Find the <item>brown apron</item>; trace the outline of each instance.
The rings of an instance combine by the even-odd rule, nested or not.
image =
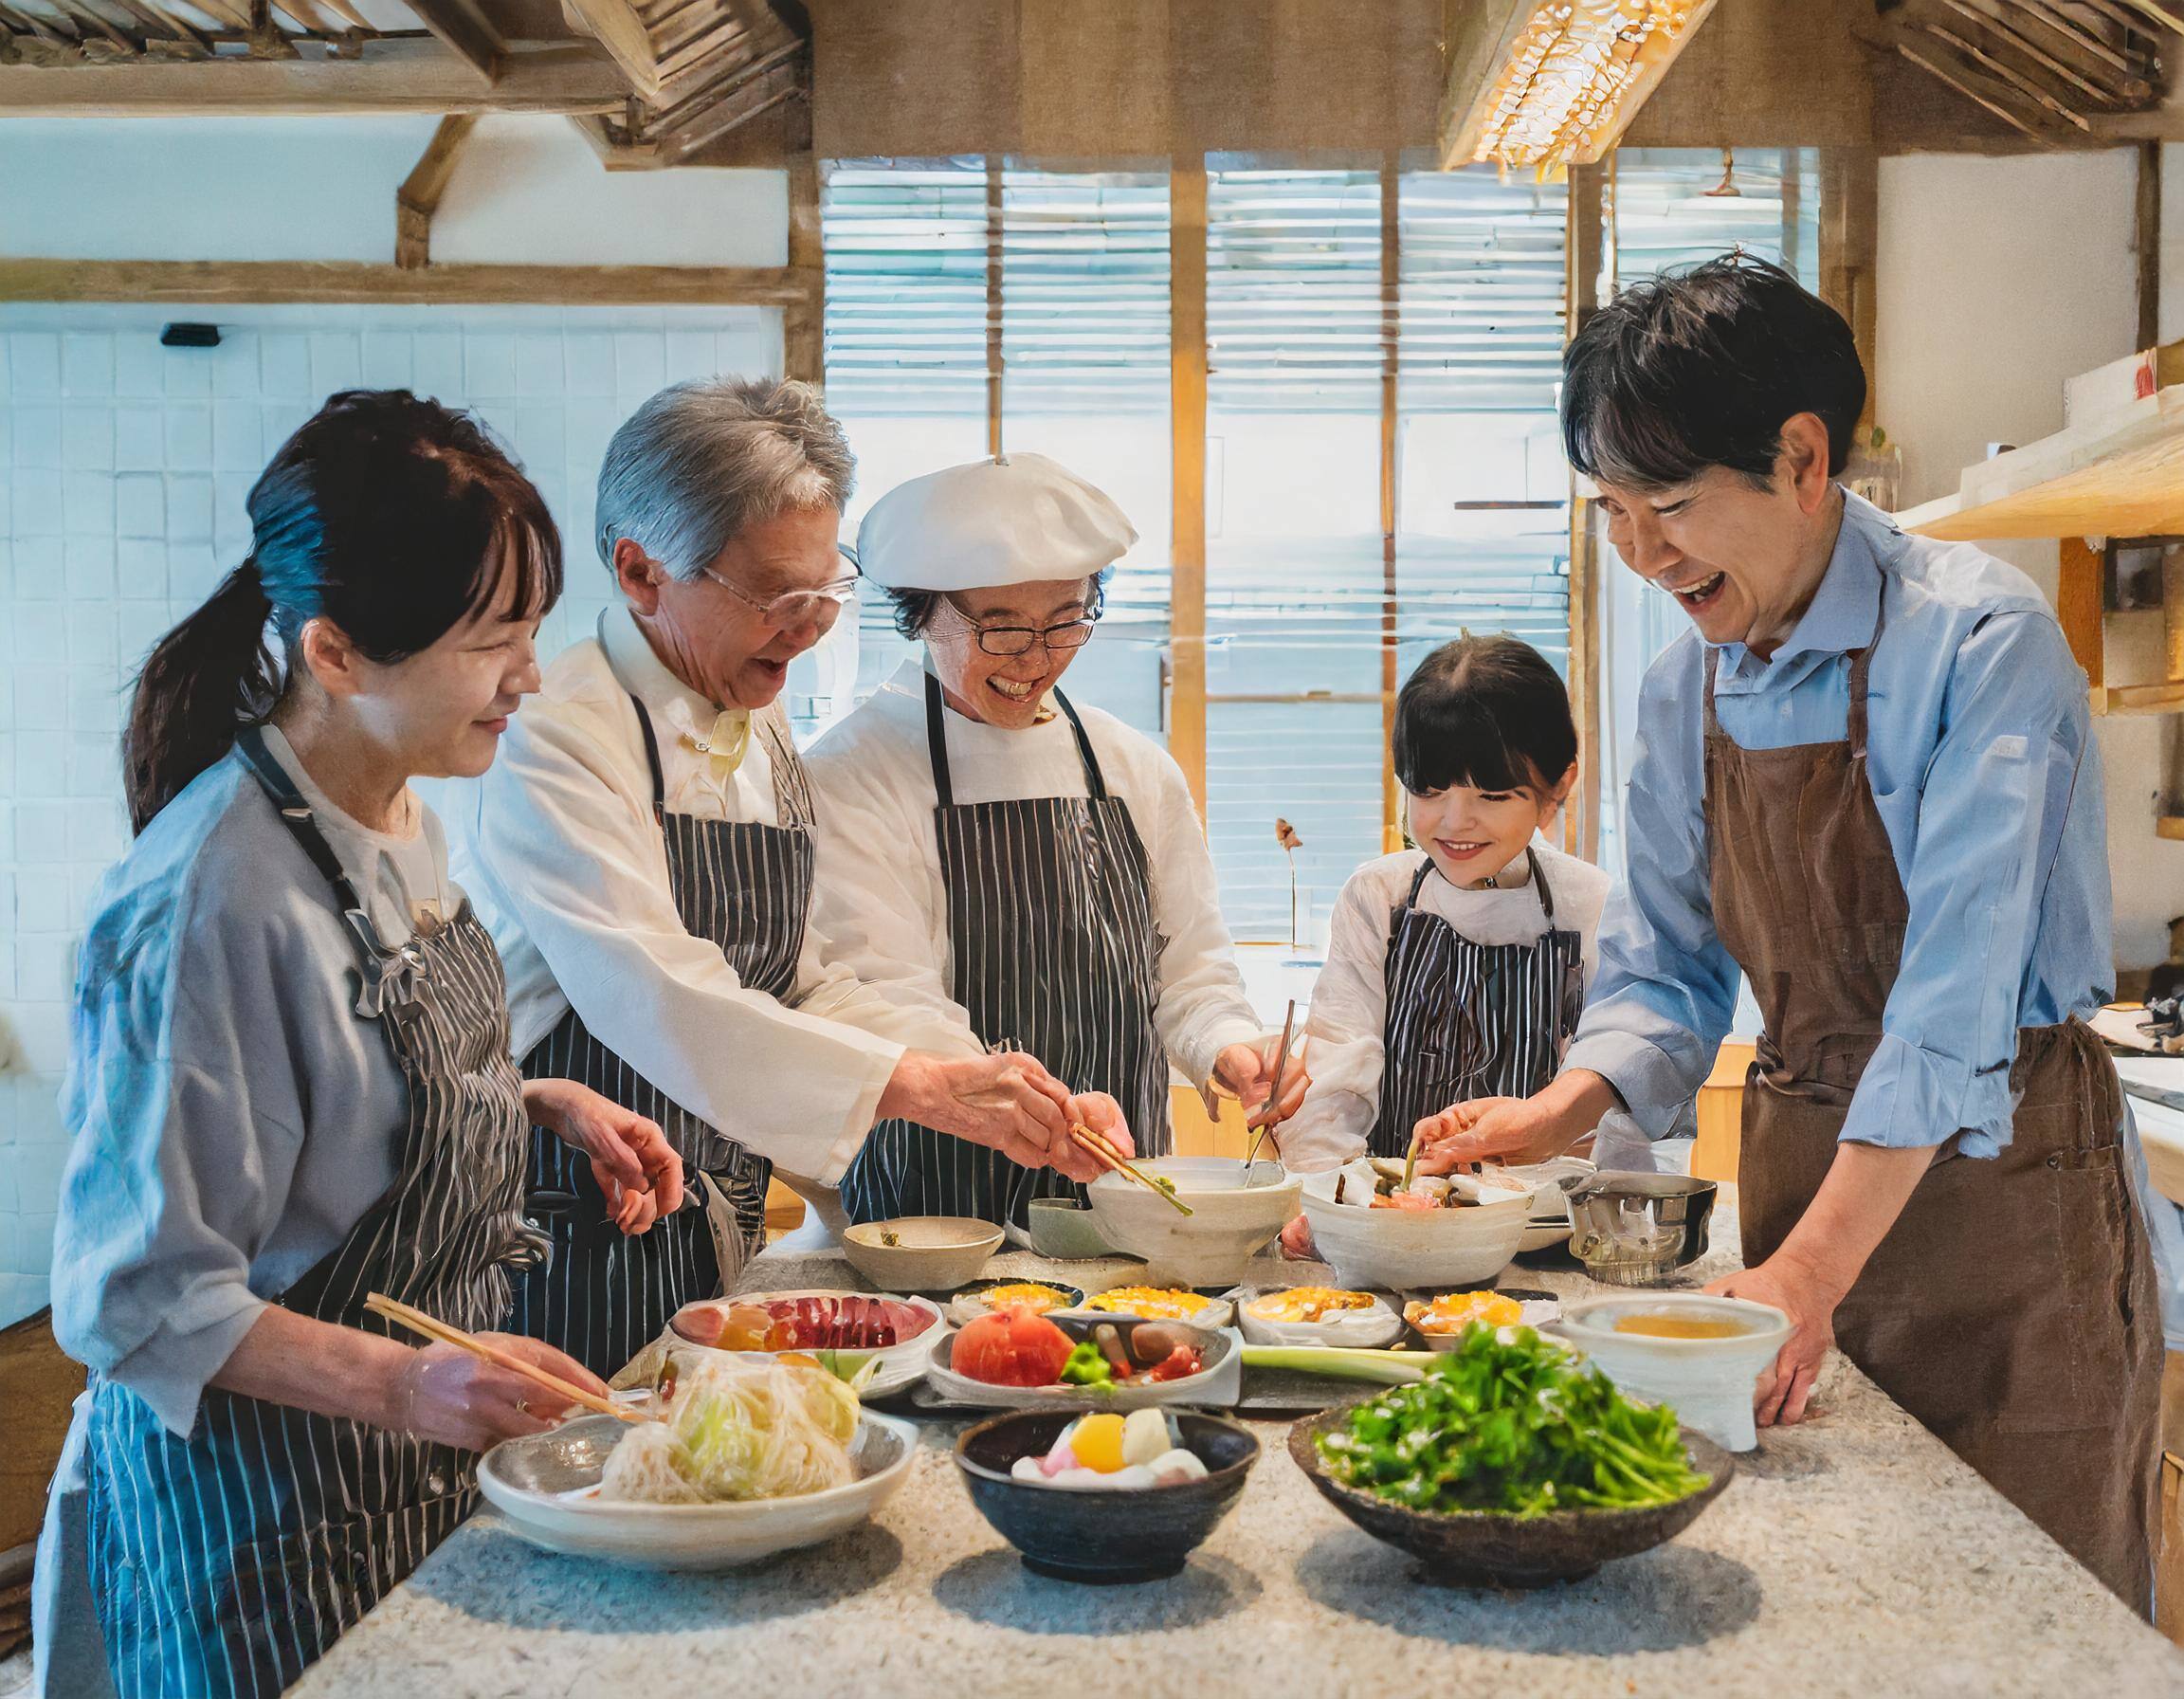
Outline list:
[[[2018,1099],[2010,1144],[1993,1160],[1960,1157],[1952,1137],[1834,1317],[1840,1346],[1858,1366],[2136,1610],[2149,1609],[2157,1507],[2160,1332],[2155,1270],[2120,1142],[2120,1088],[2113,1065],[2090,1030],[2077,1020],[2020,1032],[2011,1085]],[[1746,751],[1721,732],[1714,702],[1716,650],[1706,657],[1704,810],[1717,934],[1746,973],[1766,1025],[1744,1091],[1739,1181],[1743,1254],[1752,1267],[1774,1253],[1811,1200],[1833,1160],[1852,1094],[1882,1036],[1884,1010],[1898,971],[1909,907],[1866,770],[1868,649],[1852,651],[1847,740]]]

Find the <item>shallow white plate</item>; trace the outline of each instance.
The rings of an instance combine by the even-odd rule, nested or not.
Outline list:
[[[586,1416],[540,1434],[501,1442],[486,1453],[478,1471],[482,1490],[523,1539],[552,1552],[664,1569],[705,1570],[739,1567],[781,1551],[820,1544],[867,1520],[901,1487],[916,1456],[916,1432],[907,1422],[864,1411],[851,1449],[861,1478],[837,1489],[791,1498],[703,1505],[654,1505],[598,1500],[594,1492],[608,1455],[628,1426],[613,1416]]]
[[[1178,1404],[1205,1407],[1234,1406],[1242,1394],[1242,1336],[1232,1328],[1198,1329],[1213,1343],[1205,1349],[1210,1361],[1199,1374],[1182,1379],[1157,1382],[1138,1381],[1111,1390],[1061,1386],[1026,1388],[996,1385],[957,1375],[949,1364],[955,1335],[935,1344],[926,1375],[927,1388],[942,1402],[981,1409],[1075,1409],[1126,1412],[1148,1406]]]

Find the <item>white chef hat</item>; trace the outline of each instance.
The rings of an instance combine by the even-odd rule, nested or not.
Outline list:
[[[865,578],[885,589],[950,592],[1092,575],[1111,565],[1137,540],[1137,532],[1116,503],[1102,492],[1046,455],[1014,453],[948,468],[908,481],[883,497],[867,513],[859,531],[858,562]]]

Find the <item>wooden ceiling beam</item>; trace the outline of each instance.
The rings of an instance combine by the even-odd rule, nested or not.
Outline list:
[[[404,0],[410,9],[442,45],[464,61],[489,87],[499,81],[507,47],[496,27],[474,0]]]
[[[497,82],[484,85],[474,65],[455,59],[434,40],[367,42],[356,58],[265,60],[220,59],[181,64],[144,61],[125,65],[0,66],[0,108],[13,117],[193,117],[197,116],[529,113],[573,115],[622,112],[628,86],[614,63],[590,44],[509,45]]]
[[[674,164],[764,112],[803,93],[801,66],[792,63],[778,65],[738,84],[733,92],[684,123],[671,135],[663,137],[665,163]]]
[[[408,269],[421,268],[429,263],[429,238],[431,223],[451,177],[461,150],[479,120],[475,114],[444,117],[420,158],[396,193],[396,267]]]
[[[151,262],[0,258],[0,301],[118,301],[167,304],[541,304],[554,305],[661,304],[804,306],[809,302],[810,280],[789,267],[605,266],[458,265],[408,269],[391,265],[305,262]]]
[[[622,71],[634,92],[648,100],[659,93],[662,78],[649,29],[628,0],[565,0],[565,14],[588,29]]]

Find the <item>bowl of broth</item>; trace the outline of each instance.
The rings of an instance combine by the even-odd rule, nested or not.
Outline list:
[[[1695,1293],[1630,1292],[1566,1305],[1560,1319],[1545,1327],[1588,1356],[1625,1394],[1674,1407],[1682,1422],[1732,1452],[1749,1452],[1757,1444],[1751,1402],[1759,1378],[1771,1365],[1792,1330],[1789,1317],[1777,1308],[1747,1300]]]

